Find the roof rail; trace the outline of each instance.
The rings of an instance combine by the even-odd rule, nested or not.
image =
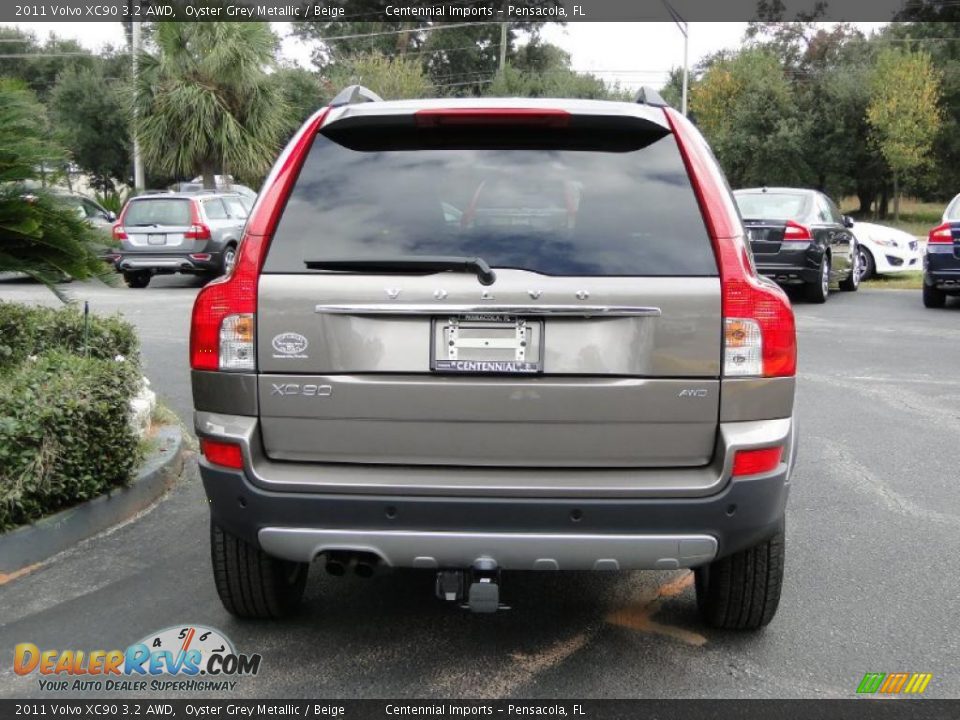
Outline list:
[[[367,88],[356,83],[345,88],[337,94],[329,104],[330,107],[336,107],[364,102],[373,102],[382,101],[382,98]]]
[[[639,91],[635,102],[639,104],[643,104],[655,107],[671,107],[656,90],[647,86],[643,86]]]

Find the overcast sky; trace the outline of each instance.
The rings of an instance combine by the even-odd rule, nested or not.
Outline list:
[[[673,23],[613,23],[579,22],[561,26],[547,25],[543,33],[545,39],[562,47],[571,54],[574,70],[593,72],[608,81],[618,80],[627,87],[635,88],[641,85],[662,86],[671,67],[681,67],[683,60],[683,36]],[[41,37],[53,32],[63,37],[73,38],[94,51],[106,44],[122,46],[125,42],[121,23],[1,23],[29,29]],[[691,22],[690,27],[690,66],[694,66],[699,59],[721,49],[738,47],[747,24],[740,22],[719,23]],[[283,39],[282,51],[284,58],[309,67],[309,49],[289,36],[289,23],[271,23]],[[855,23],[868,34],[884,23]]]

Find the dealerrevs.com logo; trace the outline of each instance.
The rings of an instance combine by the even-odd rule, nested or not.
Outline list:
[[[14,651],[14,672],[20,676],[38,675],[39,689],[47,691],[233,691],[238,684],[237,677],[257,675],[262,659],[260,654],[237,654],[232,642],[219,630],[199,625],[171,626],[150,635],[124,649],[103,650],[43,649],[30,642],[16,644]]]

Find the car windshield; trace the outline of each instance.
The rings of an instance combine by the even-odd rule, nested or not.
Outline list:
[[[799,193],[780,193],[769,192],[765,193],[734,193],[742,218],[749,219],[782,220],[795,219],[801,217],[805,212],[807,196]]]
[[[436,256],[482,257],[491,267],[524,269],[550,275],[716,276],[717,267],[702,217],[674,137],[662,134],[613,149],[597,147],[529,146],[489,147],[487,137],[469,139],[453,147],[394,145],[370,133],[349,146],[318,135],[288,202],[266,260],[264,272],[304,273],[306,261]],[[507,143],[500,128],[496,143]]]
[[[124,225],[131,226],[143,225],[172,226],[187,226],[191,224],[190,201],[185,199],[170,199],[153,198],[149,199],[131,201],[124,218]]]

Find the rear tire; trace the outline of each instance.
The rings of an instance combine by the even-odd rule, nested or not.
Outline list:
[[[123,277],[128,287],[137,289],[146,288],[149,284],[151,279],[151,275],[149,271],[136,271],[132,272],[124,272]]]
[[[807,284],[804,289],[805,297],[808,302],[818,304],[826,303],[829,293],[829,288],[830,266],[829,257],[825,255],[821,261],[819,269],[819,281]]]
[[[226,610],[237,617],[256,619],[277,619],[291,615],[298,607],[304,591],[309,568],[309,564],[285,561],[272,557],[253,545],[228,533],[211,520],[211,551],[214,579],[218,595]]]
[[[230,243],[223,251],[221,258],[218,276],[226,275],[231,272],[236,261],[237,251],[236,246]]]
[[[926,308],[941,308],[945,307],[946,301],[946,293],[928,284],[924,281],[922,292],[923,303]]]
[[[868,280],[876,275],[876,264],[871,252],[867,248],[859,247],[860,258],[861,274],[860,281]]]
[[[713,562],[694,571],[698,609],[706,623],[715,628],[731,630],[756,630],[767,625],[773,618],[779,605],[784,571],[785,545],[784,534],[782,528],[775,536],[760,544]]]

